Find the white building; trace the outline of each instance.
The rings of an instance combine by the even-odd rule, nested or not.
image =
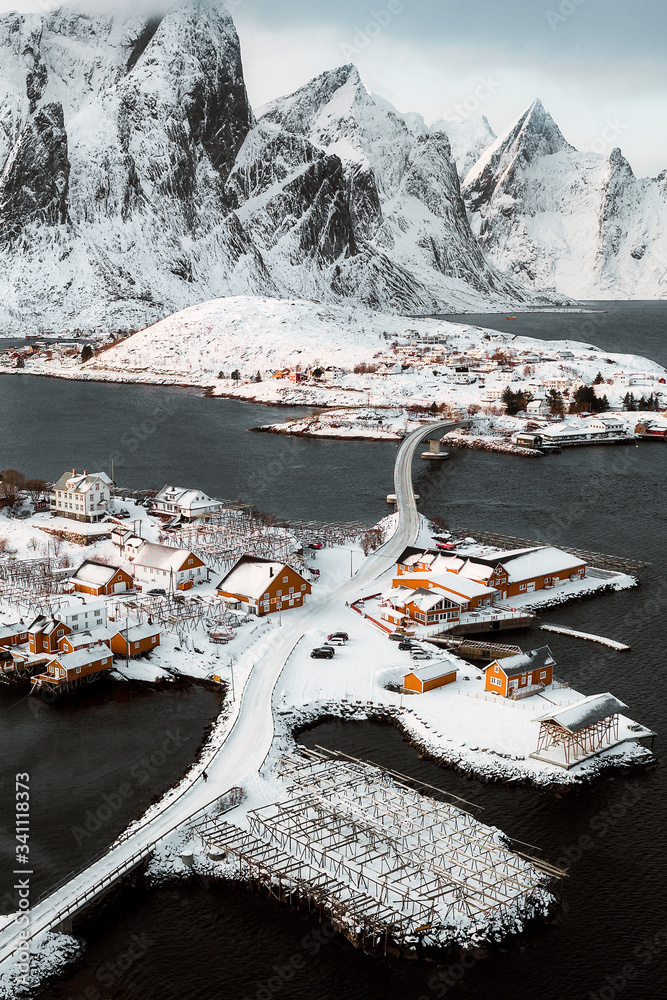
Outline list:
[[[96,602],[86,603],[82,602],[59,608],[54,613],[54,617],[71,627],[72,632],[89,631],[107,626],[107,608],[103,602]]]
[[[71,474],[64,474],[56,483],[52,492],[50,504],[51,511],[57,515],[81,521],[92,522],[100,521],[107,515],[111,496],[110,492],[111,480],[107,474],[103,472],[90,474],[86,471],[79,475],[75,468]]]
[[[164,486],[155,497],[152,503],[153,512],[159,514],[166,514],[172,517],[179,516],[185,520],[191,521],[197,518],[216,513],[221,509],[222,505],[219,501],[213,500],[202,491],[170,486]]]
[[[137,587],[141,589],[153,588],[167,591],[188,590],[195,584],[206,582],[208,578],[208,570],[204,563],[191,551],[144,541],[131,558],[132,566],[127,568],[133,574]],[[126,543],[125,554],[128,555],[128,547]]]

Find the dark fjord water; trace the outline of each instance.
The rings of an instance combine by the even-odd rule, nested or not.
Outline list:
[[[561,795],[476,782],[417,758],[396,732],[380,725],[330,723],[302,736],[304,742],[336,746],[422,777],[484,806],[483,819],[540,848],[551,860],[571,863],[557,922],[532,928],[519,940],[509,942],[457,979],[460,967],[448,974],[451,963],[387,963],[368,958],[337,938],[316,950],[313,919],[238,888],[194,881],[155,892],[129,891],[82,930],[89,946],[81,966],[42,996],[57,1000],[72,997],[191,1000],[282,997],[294,1000],[357,998],[511,997],[541,1000],[567,996],[605,1000],[662,997],[667,968],[667,925],[665,838],[667,811],[663,768],[611,777],[589,789]],[[394,445],[296,440],[245,433],[248,427],[280,418],[285,411],[202,398],[183,390],[8,377],[0,380],[4,427],[0,464],[53,478],[66,467],[106,467],[113,453],[118,481],[134,486],[156,486],[165,481],[194,482],[219,495],[243,498],[282,516],[375,520],[385,512],[395,450]],[[666,603],[662,580],[667,554],[667,449],[662,444],[582,449],[537,461],[457,450],[442,467],[414,467],[424,512],[441,516],[453,527],[483,528],[635,556],[654,564],[641,588],[549,611],[544,618],[630,642],[633,651],[621,655],[563,636],[548,636],[562,675],[584,693],[611,690],[628,703],[632,716],[664,735],[667,724],[661,681]],[[58,836],[40,826],[46,881],[57,879],[72,863],[71,830],[88,806],[64,787],[94,776],[98,792],[112,791],[121,779],[106,767],[129,768],[173,722],[181,695],[158,693],[144,699],[86,705],[57,714],[18,707],[1,717],[3,771],[11,776],[28,761],[40,773],[40,793]],[[616,351],[637,352],[667,363],[664,334],[667,306],[631,304],[605,312],[595,333],[563,328],[588,318],[547,314],[516,319],[475,317],[482,324],[538,337],[580,339]],[[183,746],[183,759],[164,765],[176,775],[196,745],[212,708],[206,692],[188,693],[192,746]],[[141,957],[126,968],[125,956],[135,934],[144,937]],[[304,959],[292,979],[280,976],[294,955]],[[544,642],[544,632],[517,636],[524,647]],[[583,851],[576,846],[581,835],[591,837]],[[17,711],[12,731],[5,723]]]

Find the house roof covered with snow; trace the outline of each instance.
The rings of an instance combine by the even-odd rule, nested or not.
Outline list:
[[[445,571],[440,573],[413,573],[396,578],[396,582],[400,586],[404,585],[404,581],[409,580],[424,584],[424,589],[430,589],[425,585],[430,582],[434,587],[467,598],[468,600],[479,597],[486,597],[498,594],[496,590],[476,581],[452,572]]]
[[[413,675],[423,682],[429,681],[457,671],[458,666],[452,659],[446,660],[439,660],[417,667],[406,672],[405,676]]]
[[[64,473],[56,483],[54,489],[56,490],[83,493],[87,492],[94,487],[96,483],[102,483],[106,485],[111,485],[111,478],[104,472],[90,474],[86,472],[78,475],[74,469],[72,473]]]
[[[149,568],[165,570],[176,572],[194,555],[191,551],[155,543],[144,542],[134,558],[134,565]]]
[[[287,568],[286,563],[244,555],[221,581],[217,586],[217,590],[250,598],[261,598],[275,578],[280,576]],[[296,575],[303,579],[298,572]]]
[[[187,510],[191,510],[201,507],[209,506],[214,503],[209,496],[202,491],[193,489],[185,489],[180,487],[168,486],[164,486],[157,494],[154,499],[154,503],[170,503]]]
[[[88,630],[71,634],[66,637],[68,641],[76,650],[87,644],[94,645],[98,645],[107,641],[112,637],[113,633],[109,628],[103,626],[92,630]]]
[[[508,677],[510,677],[556,665],[549,646],[544,646],[535,650],[524,652],[492,662],[485,669],[489,669],[497,663]]]
[[[54,659],[63,667],[69,671],[73,668],[86,666],[112,655],[108,647],[101,643],[85,649],[77,650],[71,653],[64,654],[60,654]]]
[[[605,693],[590,696],[555,712],[539,717],[537,721],[541,722],[552,721],[568,731],[574,733],[616,714],[628,707],[611,693]]]
[[[564,571],[585,565],[585,560],[553,546],[548,545],[518,550],[499,552],[492,556],[476,557],[472,562],[492,567],[501,565],[507,570],[509,583],[518,582],[540,576]]]
[[[145,623],[114,631],[113,635],[119,635],[125,640],[131,642],[137,642],[160,634],[160,628],[156,625],[151,625]]]
[[[109,565],[91,560],[85,560],[70,579],[70,581],[97,587],[103,586],[109,583],[116,574],[120,568],[119,566]]]

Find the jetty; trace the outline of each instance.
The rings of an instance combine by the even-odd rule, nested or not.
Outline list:
[[[571,636],[598,643],[620,651],[627,651],[632,648],[628,645],[615,640],[600,636],[575,630],[564,626],[559,626],[547,624],[543,624],[539,627],[543,630]]]

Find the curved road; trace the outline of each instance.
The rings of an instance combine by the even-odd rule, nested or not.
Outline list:
[[[267,647],[252,668],[241,695],[237,716],[226,738],[206,767],[210,781],[206,784],[194,777],[179,796],[140,825],[123,840],[117,841],[104,855],[36,905],[30,912],[30,925],[26,928],[11,922],[0,931],[0,977],[5,961],[11,960],[18,948],[46,930],[56,928],[148,854],[163,837],[183,824],[233,786],[242,784],[245,778],[260,769],[275,738],[271,695],[286,662],[299,639],[329,614],[331,603],[355,599],[362,589],[389,569],[406,546],[414,544],[419,530],[419,519],[412,484],[412,463],[416,449],[425,436],[441,429],[442,434],[470,422],[444,421],[423,426],[407,437],[400,446],[395,464],[394,483],[399,515],[397,529],[392,537],[367,559],[354,577],[327,595],[322,607],[315,603],[283,628],[279,635],[274,634],[258,643]]]

